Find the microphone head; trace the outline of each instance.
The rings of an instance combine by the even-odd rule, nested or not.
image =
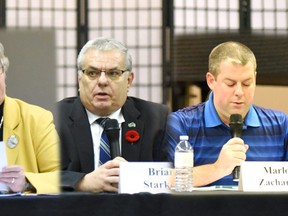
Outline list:
[[[116,119],[108,119],[105,123],[104,131],[105,129],[105,131],[116,130],[120,130],[118,122]]]
[[[233,137],[241,137],[242,133],[243,122],[242,117],[240,114],[232,114],[230,117],[230,122],[229,124],[231,131]]]
[[[104,129],[106,133],[107,137],[109,141],[111,157],[113,159],[118,156],[121,156],[120,152],[119,137],[119,130],[120,130],[118,122],[116,119],[108,119],[105,123],[105,125]]]
[[[231,114],[230,119],[230,123],[228,124],[243,124],[242,115],[238,114]]]

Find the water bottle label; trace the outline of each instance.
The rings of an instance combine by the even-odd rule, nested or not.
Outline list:
[[[175,167],[193,167],[194,163],[193,164],[194,158],[194,156],[193,151],[189,151],[191,152],[175,152],[175,159],[174,163]]]

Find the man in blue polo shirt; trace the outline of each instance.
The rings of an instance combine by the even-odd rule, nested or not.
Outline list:
[[[211,90],[208,101],[197,105],[188,107],[171,113],[168,118],[165,138],[164,142],[167,147],[167,154],[170,161],[174,161],[174,150],[180,135],[188,135],[190,143],[193,145],[194,151],[194,186],[225,185],[237,185],[237,182],[233,181],[232,176],[232,172],[235,167],[240,165],[242,161],[288,161],[288,118],[287,114],[277,111],[253,105],[253,101],[256,84],[256,70],[257,66],[256,59],[252,51],[246,46],[238,42],[229,41],[216,46],[209,55],[209,70],[206,75],[206,80],[208,85]],[[231,138],[231,131],[229,126],[230,114],[241,114],[243,121],[242,138]]]

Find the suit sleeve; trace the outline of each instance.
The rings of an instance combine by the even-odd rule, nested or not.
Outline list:
[[[53,117],[50,112],[44,111],[39,119],[38,123],[35,127],[33,143],[35,149],[35,153],[38,165],[39,173],[31,172],[26,172],[25,175],[32,185],[36,188],[36,192],[41,194],[46,193],[59,193],[59,183],[60,177],[59,173],[60,169],[59,144],[59,140],[53,121]]]

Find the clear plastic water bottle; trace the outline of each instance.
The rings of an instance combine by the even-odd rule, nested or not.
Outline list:
[[[175,156],[174,160],[175,172],[175,191],[180,192],[189,192],[193,190],[193,175],[194,155],[193,148],[191,144],[188,142],[189,138],[190,137],[182,135],[184,136],[180,136],[180,141],[175,148]]]

